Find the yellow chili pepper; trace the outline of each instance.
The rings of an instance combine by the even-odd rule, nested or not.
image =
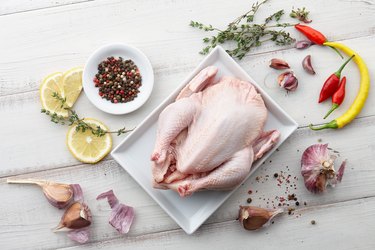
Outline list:
[[[309,126],[312,130],[319,130],[323,129],[330,128],[334,129],[341,128],[348,124],[359,114],[363,107],[367,99],[370,87],[370,78],[367,66],[363,60],[358,54],[348,47],[340,43],[334,42],[324,42],[323,45],[336,48],[342,51],[346,54],[350,56],[355,55],[353,61],[357,64],[360,74],[360,88],[358,92],[356,97],[351,106],[344,114],[328,123],[322,125],[315,128],[311,123]]]

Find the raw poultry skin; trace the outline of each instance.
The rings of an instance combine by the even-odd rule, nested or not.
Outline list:
[[[166,107],[159,116],[156,142],[154,150],[151,156],[152,163],[153,187],[161,189],[171,189],[176,191],[183,197],[203,189],[218,190],[227,190],[235,188],[248,176],[253,162],[258,159],[278,141],[280,134],[277,130],[264,132],[263,128],[267,118],[267,111],[262,98],[253,85],[248,82],[242,81],[236,78],[224,76],[218,81],[213,81],[218,70],[213,65],[204,69],[180,92],[175,102]]]

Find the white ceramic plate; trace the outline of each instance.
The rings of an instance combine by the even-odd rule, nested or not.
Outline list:
[[[277,145],[260,159],[253,164],[249,177],[280,145],[296,130],[298,124],[274,102],[234,60],[220,47],[216,47],[166,100],[162,103],[123,141],[112,151],[111,155],[176,222],[186,233],[190,234],[194,232],[213,212],[219,208],[236,189],[229,191],[204,191],[195,193],[191,197],[181,198],[176,192],[169,190],[161,190],[152,188],[152,181],[150,156],[154,147],[158,117],[160,113],[168,104],[172,103],[179,92],[200,70],[210,65],[215,65],[219,69],[217,77],[228,75],[236,77],[253,83],[258,89],[264,100],[268,110],[268,120],[266,121],[265,130],[274,129],[278,129],[281,133],[281,138]]]
[[[84,91],[90,101],[99,109],[105,112],[118,115],[132,112],[142,106],[147,100],[152,92],[154,81],[154,76],[152,67],[150,62],[146,56],[141,51],[134,47],[123,44],[110,44],[102,46],[98,49],[90,56],[85,65],[82,78]],[[93,80],[98,70],[98,65],[109,56],[119,57],[121,56],[125,60],[131,59],[137,66],[142,77],[142,86],[139,88],[140,92],[134,100],[126,103],[112,103],[109,101],[100,97],[98,93],[99,88],[95,87]]]

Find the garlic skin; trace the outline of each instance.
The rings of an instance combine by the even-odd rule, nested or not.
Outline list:
[[[294,91],[297,89],[298,85],[298,79],[297,79],[295,74],[291,71],[286,71],[278,76],[277,80],[280,87],[281,87],[288,91]]]
[[[252,206],[240,206],[239,215],[239,220],[244,229],[249,230],[256,230],[266,226],[270,225],[270,222],[275,216],[284,212],[285,211],[281,208],[274,210],[270,210]]]
[[[278,70],[284,69],[288,69],[290,68],[289,64],[285,61],[281,59],[275,58],[273,60],[272,58],[269,64],[270,67]]]
[[[87,242],[89,238],[90,235],[88,227],[84,227],[86,228],[72,230],[67,233],[68,238],[70,238],[72,240],[82,244]]]
[[[302,156],[301,163],[301,173],[304,178],[305,185],[308,190],[313,193],[321,193],[325,191],[327,186],[329,185],[333,187],[338,183],[341,182],[344,173],[346,162],[346,160],[342,162],[338,171],[336,172],[334,168],[334,162],[337,157],[336,155],[330,153],[328,149],[328,144],[314,144],[307,148],[304,152]]]
[[[106,198],[112,210],[110,216],[109,220],[109,224],[116,229],[119,233],[124,234],[128,233],[132,224],[135,215],[133,207],[128,206],[119,202],[116,196],[114,194],[112,189],[108,191],[101,194],[96,198],[97,200],[104,199]]]
[[[73,200],[74,194],[74,190],[72,186],[68,184],[58,183],[53,182],[44,180],[24,179],[7,179],[7,183],[18,184],[35,184],[41,187],[44,194],[48,201],[51,205],[60,209],[67,207],[71,202]]]
[[[315,72],[312,66],[311,59],[311,55],[308,55],[303,59],[302,63],[303,69],[308,73],[314,75],[315,73]]]
[[[307,40],[302,40],[297,42],[296,41],[295,48],[298,49],[305,49],[311,46],[312,45],[314,44],[311,41]]]

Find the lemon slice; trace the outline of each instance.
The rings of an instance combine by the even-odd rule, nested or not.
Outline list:
[[[93,135],[91,131],[87,130],[84,132],[81,131],[77,132],[76,130],[76,126],[72,126],[69,130],[67,134],[67,145],[70,151],[75,158],[85,163],[96,163],[105,157],[110,151],[112,147],[112,138],[110,134],[106,134],[100,137]],[[94,127],[100,126],[103,129],[108,131],[108,128],[102,123],[94,119],[87,118],[83,120],[90,125]]]
[[[40,97],[41,103],[43,108],[52,113],[55,113],[60,116],[67,117],[68,115],[68,111],[61,107],[61,101],[52,96],[54,92],[60,94],[58,95],[63,96],[60,88],[62,85],[63,73],[59,72],[56,72],[44,78],[40,87]]]
[[[62,85],[63,90],[62,91],[63,95],[66,99],[66,104],[70,107],[72,107],[76,101],[80,94],[82,89],[82,71],[83,71],[81,67],[77,67],[69,70],[63,74]]]

